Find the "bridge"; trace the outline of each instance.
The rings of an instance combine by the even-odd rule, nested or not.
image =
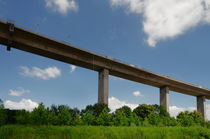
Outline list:
[[[187,83],[173,79],[169,77],[161,75],[139,68],[135,66],[123,63],[114,59],[110,57],[103,56],[84,50],[67,43],[61,42],[55,40],[26,30],[19,27],[15,26],[11,23],[0,21],[0,44],[7,46],[7,49],[9,52],[11,48],[15,48],[21,50],[35,54],[53,59],[85,68],[99,72],[98,79],[98,103],[108,104],[108,93],[109,79],[109,75],[111,75],[125,79],[144,84],[160,88],[160,105],[163,105],[169,113],[169,90],[197,97],[197,111],[202,113],[205,120],[206,116],[206,104],[205,100],[210,98],[210,90]]]

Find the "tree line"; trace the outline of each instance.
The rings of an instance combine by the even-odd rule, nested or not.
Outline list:
[[[0,125],[10,124],[33,125],[66,125],[75,126],[82,125],[105,126],[182,126],[186,127],[193,126],[201,126],[205,127],[210,128],[210,122],[205,121],[200,113],[196,111],[192,112],[186,111],[178,114],[177,118],[171,117],[163,106],[142,104],[137,107],[132,111],[128,106],[124,106],[111,113],[107,105],[101,104],[88,105],[85,109],[81,110],[77,108],[73,108],[73,109],[66,105],[53,105],[50,107],[45,107],[43,103],[40,103],[38,107],[34,109],[30,112],[25,110],[13,110],[5,109],[2,101],[0,99]]]

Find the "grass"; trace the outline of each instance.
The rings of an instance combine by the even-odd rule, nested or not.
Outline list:
[[[115,127],[93,126],[77,126],[73,127],[69,126],[34,126],[12,125],[6,125],[8,126],[4,126],[0,127],[0,139],[56,139],[92,139],[210,139],[210,129],[205,128],[201,127]]]

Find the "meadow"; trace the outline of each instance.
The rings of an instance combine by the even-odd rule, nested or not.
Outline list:
[[[0,126],[0,138],[3,139],[59,139],[113,139],[210,139],[210,129],[209,129],[202,127],[151,127],[125,127],[103,126],[43,126],[11,125]]]

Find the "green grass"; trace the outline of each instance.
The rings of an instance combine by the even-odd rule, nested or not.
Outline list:
[[[67,139],[119,139],[210,139],[210,129],[208,129],[200,127],[187,127],[189,128],[181,127],[114,127],[92,126],[77,126],[73,127],[69,126],[33,126],[13,125],[6,125],[8,126],[4,126],[0,127],[0,139],[58,139],[62,138]]]

